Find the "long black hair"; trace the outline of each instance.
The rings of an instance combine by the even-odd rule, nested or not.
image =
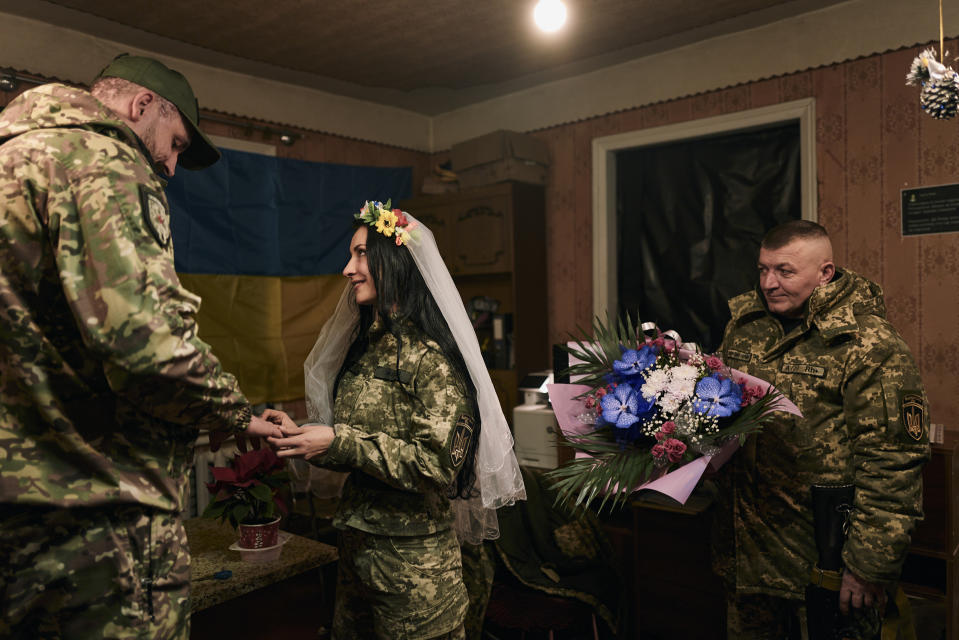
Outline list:
[[[359,319],[358,331],[347,353],[343,366],[337,376],[334,392],[344,372],[364,354],[368,347],[368,330],[377,316],[397,341],[396,366],[398,370],[401,351],[404,345],[401,327],[404,322],[410,322],[439,346],[441,352],[451,365],[455,379],[465,391],[474,424],[472,438],[461,468],[447,493],[450,498],[471,497],[475,482],[474,459],[481,429],[475,388],[464,360],[446,322],[417,267],[409,250],[404,246],[397,246],[393,238],[389,238],[367,226],[366,254],[368,269],[376,291],[376,302],[371,305],[359,305]],[[357,219],[354,228],[366,225]]]

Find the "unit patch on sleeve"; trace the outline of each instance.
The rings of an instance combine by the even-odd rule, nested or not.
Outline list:
[[[141,201],[141,209],[143,214],[144,222],[161,247],[167,248],[171,237],[169,212],[165,201],[159,193],[141,185],[140,189]]]
[[[449,452],[451,460],[456,467],[460,467],[468,452],[472,438],[474,426],[474,422],[472,417],[466,414],[462,414],[456,421],[450,441],[449,448]]]
[[[918,442],[923,440],[925,435],[924,416],[924,409],[922,396],[920,392],[904,390],[900,392],[900,414],[901,422],[906,433],[909,437]]]

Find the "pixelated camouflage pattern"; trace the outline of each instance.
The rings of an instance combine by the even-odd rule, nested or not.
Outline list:
[[[916,521],[922,516],[922,467],[930,454],[928,442],[928,405],[917,368],[906,343],[886,319],[881,287],[846,269],[832,282],[813,291],[801,324],[785,336],[779,320],[768,313],[758,290],[730,300],[732,314],[721,349],[726,363],[772,383],[795,403],[803,413],[802,419],[781,414],[757,436],[753,436],[724,470],[730,519],[717,529],[728,539],[719,541],[717,551],[730,553],[727,576],[740,593],[761,593],[800,599],[816,556],[809,485],[855,485],[855,503],[843,552],[843,562],[865,580],[889,585],[897,580]],[[902,397],[921,398],[921,408],[904,418]]]
[[[347,528],[341,533],[338,546],[339,560],[332,634],[334,640],[413,640],[439,638],[461,639],[466,637],[463,624],[469,602],[466,589],[461,578],[461,556],[455,532],[451,529],[423,536],[381,536]]]
[[[469,606],[464,625],[467,640],[483,640],[483,629],[486,611],[491,595],[496,569],[494,551],[488,542],[476,545],[463,542],[460,547],[462,564],[462,571],[463,581],[469,597]]]
[[[190,606],[190,564],[185,531],[176,517],[131,506],[105,509],[66,509],[28,507],[20,509],[4,509],[0,544],[0,637],[26,640],[91,638],[161,640],[189,638]]]
[[[232,430],[249,420],[249,406],[231,375],[224,373],[207,345],[197,338],[195,318],[200,300],[181,286],[174,270],[172,247],[163,248],[148,227],[142,208],[142,187],[154,191],[168,211],[161,180],[137,137],[88,92],[56,83],[26,91],[0,112],[0,438],[0,502],[68,507],[133,503],[179,513],[198,429]]]
[[[763,594],[737,594],[727,593],[727,640],[801,640],[809,636],[804,632],[806,615],[804,603],[800,601],[774,597]]]
[[[337,469],[353,469],[345,483],[333,524],[383,535],[424,535],[451,528],[454,518],[447,490],[462,464],[462,457],[454,462],[456,427],[462,416],[470,415],[465,391],[455,378],[450,364],[434,342],[425,338],[409,323],[402,324],[403,346],[397,361],[397,339],[377,320],[369,330],[370,343],[366,352],[340,379],[334,407],[335,436],[327,453],[312,461]]]

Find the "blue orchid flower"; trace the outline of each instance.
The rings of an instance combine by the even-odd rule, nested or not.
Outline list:
[[[638,376],[655,363],[658,351],[658,348],[650,345],[644,345],[641,349],[637,350],[621,347],[622,359],[613,361],[613,371],[627,381]]]
[[[626,429],[640,420],[637,414],[639,407],[639,401],[643,399],[641,395],[636,393],[632,386],[624,383],[616,387],[614,391],[605,395],[601,401],[602,416],[605,421],[620,429]]]
[[[698,382],[695,389],[695,398],[693,402],[693,409],[698,413],[713,417],[728,417],[741,409],[742,391],[740,386],[728,378],[720,377],[719,373],[714,373],[709,376],[705,377]]]

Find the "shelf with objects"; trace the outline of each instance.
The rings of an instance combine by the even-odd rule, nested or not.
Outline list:
[[[472,319],[503,410],[509,421],[517,401],[519,380],[529,373],[549,367],[549,347],[547,333],[545,221],[545,197],[543,187],[519,182],[504,182],[446,194],[421,196],[405,200],[396,205],[416,217],[432,230],[442,255]]]

